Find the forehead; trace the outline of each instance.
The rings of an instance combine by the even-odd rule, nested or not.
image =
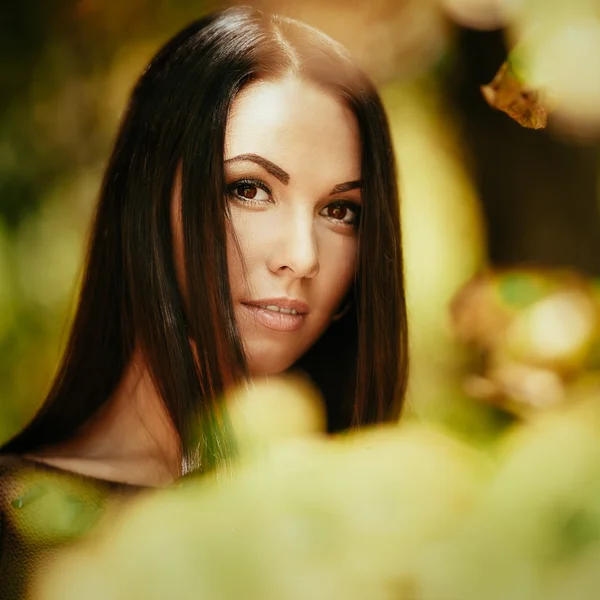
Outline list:
[[[315,177],[320,175],[335,179],[360,179],[360,137],[355,115],[337,97],[314,84],[292,75],[277,81],[259,81],[246,86],[233,102],[227,123],[225,145],[225,158],[231,158],[239,154],[252,153],[258,154],[276,163],[290,173],[291,177],[311,171]]]

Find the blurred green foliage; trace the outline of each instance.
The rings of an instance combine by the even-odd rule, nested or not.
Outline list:
[[[596,564],[600,557],[600,511],[597,504],[600,469],[600,414],[597,402],[583,401],[568,410],[547,413],[528,425],[514,429],[491,454],[478,451],[429,425],[407,424],[327,439],[306,425],[315,424],[314,411],[296,390],[279,387],[274,395],[262,386],[241,401],[242,410],[232,407],[232,420],[247,442],[233,473],[188,480],[173,489],[143,495],[88,542],[61,556],[56,568],[37,580],[35,600],[76,600],[84,589],[86,597],[107,600],[180,598],[299,600],[305,598],[324,600],[410,600],[443,599],[594,600],[600,580]],[[293,432],[283,410],[270,410],[276,403],[290,406],[299,426]],[[255,410],[271,419],[254,419]]]

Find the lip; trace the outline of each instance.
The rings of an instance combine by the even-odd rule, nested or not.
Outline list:
[[[285,298],[273,298],[269,299],[261,299],[257,301],[246,301],[241,303],[251,314],[255,322],[259,323],[265,327],[274,331],[283,332],[292,332],[302,327],[304,321],[309,311],[308,305],[302,301]],[[261,307],[271,305],[287,309],[294,309],[298,314],[294,315],[272,311]]]
[[[257,300],[250,300],[242,301],[242,304],[258,307],[271,305],[290,310],[295,310],[300,315],[307,315],[310,311],[309,305],[300,300],[283,297],[276,298],[265,298]]]

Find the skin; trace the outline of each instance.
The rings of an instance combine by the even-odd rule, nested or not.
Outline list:
[[[293,364],[321,336],[343,304],[355,274],[358,245],[356,224],[352,223],[361,206],[359,130],[353,114],[334,97],[310,83],[291,75],[279,81],[262,81],[251,84],[233,101],[226,133],[225,168],[230,200],[230,220],[227,243],[230,282],[236,319],[252,376],[278,374]],[[110,480],[152,486],[170,485],[179,474],[179,440],[139,351],[129,364],[121,382],[97,418],[74,440],[29,457],[71,471]],[[283,332],[266,327],[246,303],[266,298],[284,298],[304,301],[309,309],[296,330]],[[172,207],[174,257],[179,281],[185,293],[185,274],[180,215],[181,183],[178,177],[174,184]],[[334,189],[351,181],[342,191]]]
[[[226,180],[231,189],[230,206],[231,215],[228,248],[230,282],[237,324],[246,353],[251,375],[268,375],[280,373],[296,362],[323,333],[342,304],[355,275],[358,245],[357,228],[361,202],[360,187],[331,194],[336,186],[359,181],[361,172],[360,138],[355,116],[332,95],[294,76],[282,80],[256,82],[243,90],[233,103],[226,134],[225,166]],[[309,310],[297,331],[287,332],[275,331],[262,325],[245,303],[270,298],[300,299],[308,305]],[[268,160],[286,175],[277,172],[269,165],[258,164],[247,155],[254,155]],[[251,179],[252,184],[238,183]]]

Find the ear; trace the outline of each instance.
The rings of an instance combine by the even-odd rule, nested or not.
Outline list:
[[[339,311],[332,316],[332,321],[338,321],[342,319],[350,310],[353,302],[351,297],[347,297],[345,303],[341,307]]]

